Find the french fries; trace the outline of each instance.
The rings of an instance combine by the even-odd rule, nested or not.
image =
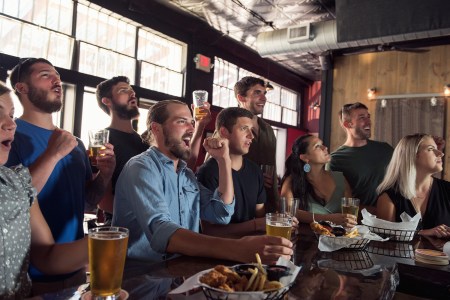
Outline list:
[[[357,228],[354,228],[353,230],[345,234],[345,237],[352,238],[356,237],[360,234],[359,233]]]
[[[267,273],[261,262],[259,254],[256,254],[256,263],[254,268],[250,268],[248,269],[251,274],[250,279],[245,276],[241,276],[229,268],[222,265],[217,265],[214,269],[200,277],[200,282],[201,282],[215,288],[219,288],[228,292],[243,291],[249,292],[256,291],[270,291],[282,288],[284,286],[278,281],[271,281],[267,280]]]

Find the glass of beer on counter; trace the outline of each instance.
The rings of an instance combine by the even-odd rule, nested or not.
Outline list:
[[[128,229],[120,227],[97,227],[89,230],[88,237],[89,267],[92,299],[101,300],[110,300],[119,299],[121,288],[123,273],[127,250],[128,239],[129,233]]]
[[[343,197],[341,200],[341,208],[342,214],[351,214],[358,218],[358,214],[359,208],[360,199],[356,198],[349,198]]]
[[[100,129],[98,130],[89,130],[88,134],[89,136],[89,158],[93,166],[97,166],[97,156],[101,156],[99,154],[99,150],[102,150],[106,149],[105,144],[109,142],[109,130],[105,129]]]
[[[196,121],[203,119],[207,114],[207,112],[204,107],[204,103],[208,101],[208,92],[204,90],[197,90],[193,91],[193,99],[194,113],[194,117]]]
[[[283,237],[289,239],[291,238],[292,224],[292,218],[289,214],[283,213],[266,213],[266,234],[272,236],[278,236]]]

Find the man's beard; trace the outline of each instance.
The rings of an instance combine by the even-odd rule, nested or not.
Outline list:
[[[130,108],[129,109],[127,104],[123,105],[115,104],[113,101],[112,103],[112,110],[114,110],[119,118],[125,120],[132,120],[136,118],[140,115],[138,108],[139,107],[134,106]]]
[[[370,138],[371,136],[371,132],[367,133],[364,129],[358,128],[356,128],[355,132],[358,137],[362,140],[366,140]]]
[[[163,127],[164,141],[165,146],[169,149],[170,153],[172,153],[176,158],[184,160],[188,160],[190,156],[190,149],[186,149],[184,148],[185,144],[183,140],[178,140],[172,137],[170,137],[170,135],[167,130]]]
[[[32,104],[37,108],[46,113],[50,114],[61,110],[62,106],[62,102],[61,98],[57,99],[53,101],[48,100],[48,92],[41,90],[30,85],[29,88],[29,99]]]

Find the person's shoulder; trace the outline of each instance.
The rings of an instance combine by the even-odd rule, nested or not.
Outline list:
[[[253,161],[245,157],[243,157],[243,161],[244,161],[246,167],[252,170],[259,170],[261,169],[260,166]]]
[[[368,140],[368,144],[369,146],[384,149],[393,150],[393,147],[389,144],[386,142],[377,141],[373,140]]]
[[[213,158],[211,157],[208,159],[200,166],[198,168],[197,174],[202,174],[214,172],[218,170],[218,164],[216,160]]]
[[[443,187],[450,190],[450,182],[446,180],[434,177],[434,180],[438,186]]]

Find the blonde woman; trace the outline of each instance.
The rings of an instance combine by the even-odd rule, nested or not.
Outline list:
[[[426,236],[432,236],[440,238],[450,237],[450,183],[433,177],[432,175],[442,171],[442,161],[443,153],[439,150],[432,136],[425,134],[413,134],[405,137],[399,142],[394,151],[392,159],[388,166],[385,177],[377,189],[379,195],[377,203],[377,217],[390,221],[401,222],[400,216],[404,211],[411,216],[421,212],[422,220],[418,227],[419,234]]]
[[[281,196],[300,198],[299,209],[296,216],[299,221],[305,223],[309,223],[313,221],[313,212],[315,221],[330,221],[336,224],[346,227],[353,227],[356,223],[356,218],[352,214],[341,214],[341,197],[351,197],[352,193],[351,188],[341,172],[329,171],[325,170],[325,164],[330,161],[330,156],[326,147],[318,137],[311,135],[305,135],[298,138],[293,145],[291,154],[286,161],[286,171],[282,180],[282,185]]]

